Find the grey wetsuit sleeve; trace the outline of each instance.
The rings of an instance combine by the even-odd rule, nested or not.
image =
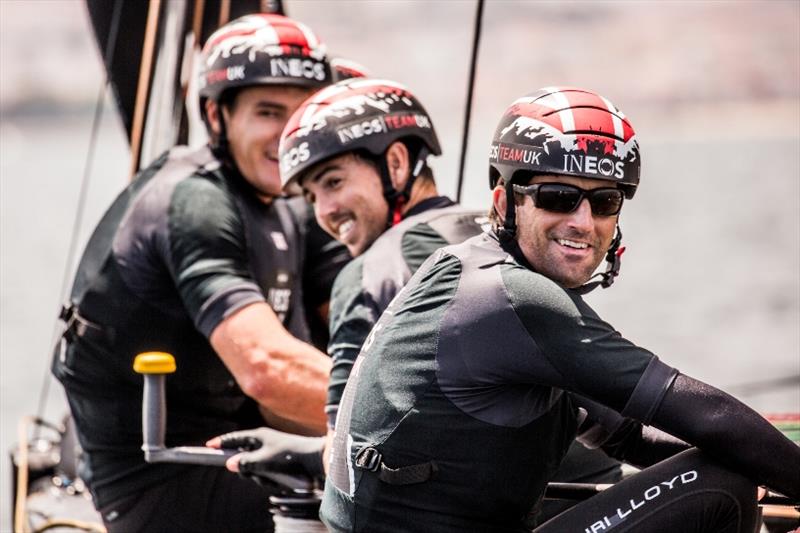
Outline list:
[[[581,396],[573,394],[572,398],[580,413],[577,440],[589,448],[600,448],[610,456],[640,467],[646,467],[661,461],[689,448],[685,442],[650,426],[645,426],[640,422],[623,416],[611,409]]]
[[[654,413],[653,422],[655,426],[696,446],[730,467],[746,475],[752,480],[794,498],[800,498],[800,448],[760,415],[744,404],[721,390],[685,375],[680,374],[665,394],[658,409]]]
[[[503,279],[512,308],[537,347],[535,356],[546,360],[560,378],[559,382],[550,384],[585,396],[627,416],[647,424],[678,372],[660,361],[655,355],[629,341],[602,319],[577,295],[565,289],[548,279],[519,267],[506,267],[503,271]]]
[[[223,319],[248,304],[265,300],[250,271],[246,246],[247,242],[243,220],[233,198],[218,186],[206,180],[190,179],[178,184],[173,195],[169,212],[169,239],[167,244],[166,257],[180,295],[198,330],[208,336]]]
[[[333,362],[330,379],[326,407],[329,426],[334,426],[339,404],[354,363],[366,338],[379,317],[377,306],[368,293],[362,286],[362,274],[363,262],[361,256],[348,263],[337,277],[332,290],[329,324],[330,339],[328,347],[328,353]]]

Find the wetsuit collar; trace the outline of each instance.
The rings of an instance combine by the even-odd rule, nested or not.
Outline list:
[[[490,237],[496,241],[497,241],[501,248],[506,252],[517,262],[524,267],[536,273],[536,271],[523,254],[516,240],[517,239],[502,239],[497,233],[497,229],[493,229],[489,233]]]
[[[433,209],[438,209],[448,207],[455,205],[455,202],[446,196],[435,196],[421,201],[416,204],[403,215],[403,218],[407,218],[414,215]]]

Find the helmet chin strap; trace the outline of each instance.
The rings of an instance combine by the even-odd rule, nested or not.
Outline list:
[[[497,230],[498,236],[501,242],[511,245],[515,245],[516,241],[516,232],[517,228],[516,224],[515,203],[513,188],[510,182],[505,185],[506,197],[506,211],[503,226]]]
[[[387,229],[399,223],[403,218],[403,210],[410,197],[412,188],[415,181],[421,171],[430,152],[427,146],[423,145],[420,149],[415,159],[414,165],[407,181],[403,189],[399,191],[393,186],[389,169],[385,153],[379,158],[379,168],[383,189],[383,195],[389,207],[387,217]]]
[[[220,134],[216,135],[216,139],[209,143],[213,154],[223,165],[232,169],[239,173],[238,168],[230,152],[230,145],[227,136],[227,131],[224,117],[221,106],[218,103],[219,123]]]
[[[495,229],[502,248],[510,254],[519,263],[530,270],[535,271],[534,267],[528,261],[519,245],[516,235],[517,231],[515,208],[515,202],[513,188],[509,182],[505,187],[506,193],[506,213],[503,226]]]
[[[574,290],[582,295],[586,294],[599,286],[603,288],[608,288],[614,283],[615,279],[619,274],[621,266],[621,257],[625,250],[625,247],[621,246],[622,234],[619,224],[617,224],[615,235],[605,258],[608,266],[605,272],[598,273],[589,278],[588,282]],[[596,281],[589,281],[596,278],[601,278]]]
[[[219,127],[220,131],[215,140],[209,143],[210,148],[216,159],[220,161],[222,167],[227,168],[231,174],[231,178],[237,179],[240,184],[258,196],[260,193],[244,176],[238,166],[230,150],[230,144],[227,135],[225,120],[220,112]]]

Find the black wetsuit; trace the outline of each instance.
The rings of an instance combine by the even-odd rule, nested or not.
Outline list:
[[[349,258],[342,247],[318,241],[318,250],[306,250],[305,243],[309,229],[308,210],[302,199],[278,199],[266,206],[237,172],[221,166],[208,147],[194,150],[179,146],[166,153],[144,171],[117,198],[95,230],[81,260],[64,317],[68,324],[63,341],[53,360],[53,372],[64,385],[86,457],[81,471],[109,525],[125,519],[122,508],[133,507],[149,491],[163,490],[170,484],[183,491],[180,502],[189,502],[184,509],[166,508],[170,498],[155,498],[148,515],[173,516],[177,528],[215,530],[271,527],[264,491],[221,468],[145,463],[142,454],[141,410],[143,378],[132,370],[133,357],[144,351],[167,351],[175,356],[178,371],[167,378],[167,445],[202,445],[208,438],[228,431],[263,425],[255,401],[245,396],[207,339],[223,318],[253,302],[267,302],[290,332],[304,340],[310,336],[303,305],[303,287],[320,294],[305,301],[326,301],[333,277]],[[303,280],[304,263],[315,261],[313,280]],[[142,515],[121,529],[149,524]],[[147,527],[158,529],[171,527],[156,520]]]
[[[449,198],[439,196],[423,201],[413,207],[402,222],[383,233],[368,250],[349,263],[336,279],[331,296],[330,329],[331,340],[327,351],[333,360],[326,410],[330,427],[334,427],[340,401],[352,367],[362,345],[383,311],[425,260],[438,249],[449,244],[456,244],[479,233],[489,222],[482,212],[467,210],[454,204]],[[591,450],[574,441],[553,480],[562,482],[583,483],[615,483],[623,477],[620,463],[598,450]],[[567,500],[548,500],[540,506],[531,518],[533,523],[541,523],[575,504]]]
[[[642,424],[653,423],[778,489],[800,494],[800,450],[756,414],[720,391],[682,375],[649,352],[629,342],[594,313],[579,295],[532,271],[501,246],[494,234],[485,234],[436,252],[417,272],[379,319],[356,360],[341,403],[321,514],[326,525],[334,531],[530,531],[530,515],[574,437],[643,467],[671,457],[543,525],[540,531],[745,531],[755,526],[755,485],[744,477],[708,463],[701,453],[686,445]],[[745,438],[728,426],[718,432],[713,421],[733,412]]]
[[[328,353],[333,361],[326,410],[330,427],[334,427],[339,403],[353,364],[364,341],[386,307],[424,261],[436,250],[449,244],[459,243],[481,232],[481,226],[488,221],[483,213],[459,207],[447,197],[434,197],[416,204],[401,222],[385,232],[362,254],[351,261],[337,277],[331,293],[329,327],[330,338]]]
[[[459,207],[446,197],[435,197],[416,204],[401,223],[389,229],[376,240],[367,251],[349,263],[336,279],[331,297],[329,354],[333,361],[326,408],[329,426],[334,427],[339,404],[353,364],[365,340],[382,313],[411,276],[434,251],[449,244],[459,243],[479,233],[489,223],[484,213]],[[620,463],[598,450],[591,450],[574,441],[553,480],[563,482],[596,483],[614,483],[622,478]],[[567,500],[547,500],[531,520],[535,523],[542,523],[575,503]]]

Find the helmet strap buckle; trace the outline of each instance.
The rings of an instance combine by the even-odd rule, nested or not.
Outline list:
[[[608,266],[605,272],[595,274],[590,279],[600,278],[599,280],[587,283],[575,289],[581,295],[586,294],[599,286],[603,288],[608,288],[613,284],[621,269],[621,258],[627,247],[621,246],[622,236],[622,231],[617,223],[616,230],[616,234],[606,255],[606,259]]]
[[[500,239],[505,241],[515,240],[517,228],[516,224],[515,199],[513,189],[510,180],[505,184],[506,198],[506,211],[502,228],[499,228],[498,235]]]

